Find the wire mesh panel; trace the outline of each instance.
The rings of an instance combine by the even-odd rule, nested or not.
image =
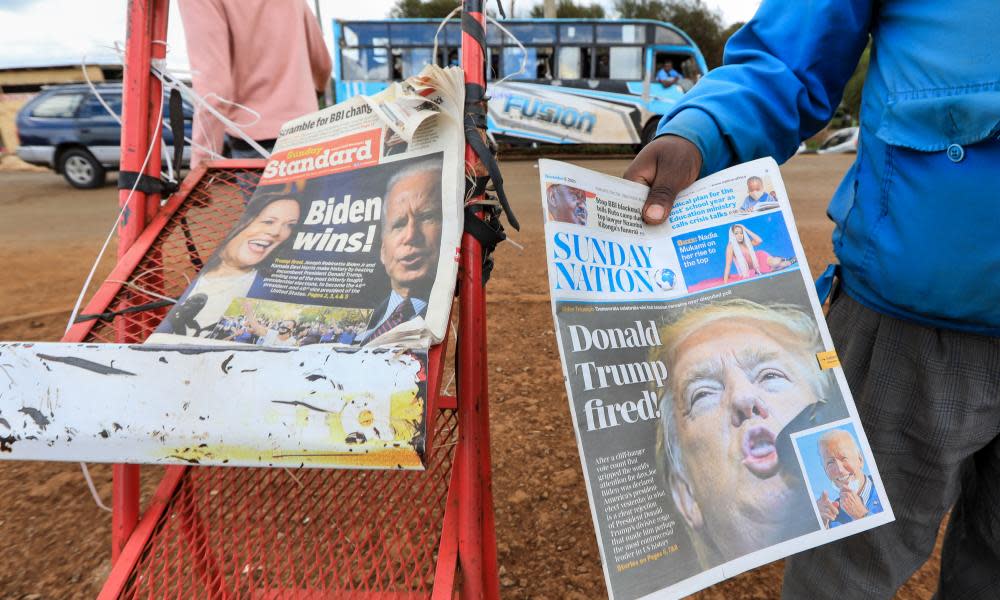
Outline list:
[[[214,168],[207,171],[187,196],[182,205],[170,218],[123,286],[105,310],[109,312],[116,312],[156,302],[166,296],[175,299],[180,296],[215,249],[235,223],[256,186],[260,174],[258,170]],[[165,307],[120,315],[110,320],[99,320],[87,336],[86,341],[117,343],[137,343],[145,340],[165,316],[169,308]]]
[[[437,419],[436,445],[430,452],[427,472],[207,468],[189,468],[120,598],[152,598],[365,598],[372,591],[395,592],[394,597],[429,597],[432,588],[435,559],[443,517],[457,421],[453,411],[441,411]]]
[[[146,543],[119,597],[124,598],[255,598],[369,598],[388,591],[394,598],[428,597],[431,593],[457,437],[457,419],[454,410],[438,411],[426,472],[192,467],[185,471]],[[133,343],[143,342],[169,311],[169,306],[147,308],[154,303],[180,296],[238,218],[257,183],[259,170],[219,167],[205,172],[165,223],[128,277],[111,282],[122,286],[106,306],[88,308],[91,315],[103,312],[83,341]]]

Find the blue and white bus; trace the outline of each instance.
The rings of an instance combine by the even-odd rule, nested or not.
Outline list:
[[[525,46],[525,52],[496,27],[488,27],[488,80],[505,82],[490,85],[488,128],[495,137],[522,141],[564,144],[592,143],[607,144],[638,144],[649,140],[659,119],[708,69],[696,44],[683,31],[667,23],[647,20],[553,19],[511,20],[501,22]],[[461,29],[458,20],[449,21],[438,37],[438,56],[433,58],[434,37],[440,21],[431,19],[402,19],[377,21],[333,21],[334,88],[337,102],[358,94],[372,94],[384,89],[389,83],[415,74],[434,59],[443,66],[460,64]],[[655,79],[660,68],[680,74],[662,84]],[[524,63],[526,71],[518,73]]]

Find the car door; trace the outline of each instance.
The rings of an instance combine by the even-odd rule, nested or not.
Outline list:
[[[87,96],[77,112],[77,125],[80,141],[103,166],[110,167],[117,167],[120,157],[120,144],[121,128],[117,121],[100,102],[92,91]],[[117,115],[121,114],[121,92],[117,90],[109,91],[97,90],[104,102]]]
[[[74,125],[74,118],[83,100],[83,93],[75,91],[69,92],[43,92],[42,96],[28,104],[19,114],[18,128],[21,147],[38,148],[40,153],[48,153],[50,160],[55,148],[63,143],[72,143],[78,140]]]

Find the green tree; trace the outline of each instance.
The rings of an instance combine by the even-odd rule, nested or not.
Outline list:
[[[852,76],[846,85],[841,105],[849,115],[854,125],[857,123],[859,118],[861,107],[861,103],[862,89],[866,79],[869,63],[871,42],[864,51]]]
[[[395,4],[390,11],[389,18],[444,18],[453,10],[462,3],[460,0],[396,0]]]
[[[578,5],[572,0],[559,0],[556,9],[557,18],[604,18],[606,15],[604,7],[599,4],[595,3],[587,5]],[[544,18],[544,5],[535,5],[530,12],[530,18]]]
[[[634,18],[660,20],[668,20],[664,18],[669,13],[668,0],[616,0],[615,5],[616,10],[622,18]]]

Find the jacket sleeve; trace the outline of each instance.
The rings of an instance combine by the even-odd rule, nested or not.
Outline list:
[[[764,0],[754,17],[731,37],[725,48],[723,65],[707,74],[661,121],[657,135],[672,134],[688,139],[700,149],[703,157],[702,176],[738,163],[770,155],[781,163],[794,153],[800,141],[816,133],[830,120],[840,102],[845,85],[851,76],[867,43],[877,0]]]

